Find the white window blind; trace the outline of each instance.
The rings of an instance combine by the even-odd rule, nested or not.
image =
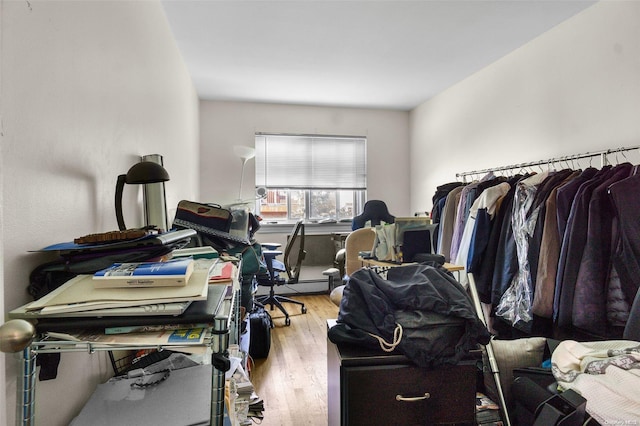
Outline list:
[[[366,138],[361,137],[288,135],[257,134],[255,138],[256,142],[256,185],[271,188],[339,189],[360,190],[366,190]]]

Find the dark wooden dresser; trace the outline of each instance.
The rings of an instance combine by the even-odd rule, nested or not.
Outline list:
[[[475,425],[475,398],[477,374],[477,360],[464,361],[454,366],[448,366],[430,370],[418,367],[403,355],[359,348],[346,345],[336,345],[327,340],[328,374],[328,426],[419,425],[452,424]],[[327,325],[331,326],[336,321],[329,321]]]

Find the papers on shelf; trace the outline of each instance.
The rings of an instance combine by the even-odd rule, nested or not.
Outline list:
[[[90,309],[91,304],[85,304],[85,310],[69,312],[67,307],[58,309],[54,307],[47,308],[43,314],[41,310],[26,310],[24,306],[10,312],[10,318],[34,319],[45,317],[50,318],[98,317],[102,318],[109,317],[137,317],[154,315],[169,316],[175,316],[183,314],[188,308],[193,301],[159,303],[130,306]]]
[[[180,287],[124,288],[94,288],[92,275],[80,275],[70,280],[55,290],[43,297],[11,312],[9,317],[20,317],[20,314],[26,312],[37,313],[42,316],[67,312],[76,312],[110,308],[117,308],[135,306],[203,300],[207,300],[208,283],[212,268],[217,260],[203,259],[194,260],[194,270],[186,286]]]
[[[81,342],[97,343],[113,345],[143,345],[147,344],[152,345],[172,344],[187,345],[202,345],[206,334],[206,328],[195,328],[191,329],[163,330],[155,332],[129,333],[108,335],[100,332],[87,330],[72,333],[48,332],[49,337],[56,339]]]

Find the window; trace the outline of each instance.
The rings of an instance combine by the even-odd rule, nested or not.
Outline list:
[[[300,219],[307,219],[312,221],[349,219],[362,210],[366,193],[366,138],[362,137],[262,134],[255,135],[256,158],[256,187],[265,187],[268,195],[257,202],[256,211],[267,222],[288,222]]]

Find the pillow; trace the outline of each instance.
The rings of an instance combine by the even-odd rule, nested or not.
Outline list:
[[[512,340],[492,340],[491,343],[494,355],[498,366],[500,382],[508,409],[512,407],[511,390],[511,385],[513,381],[513,372],[514,368],[530,367],[538,367],[542,364],[546,343],[546,338],[542,337],[531,337]],[[486,395],[495,402],[500,403],[495,382],[495,376],[491,370],[487,355],[485,350],[483,357],[483,362],[484,366],[483,371],[485,390]]]

